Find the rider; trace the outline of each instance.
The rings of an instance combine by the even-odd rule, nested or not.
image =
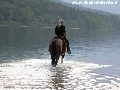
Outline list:
[[[67,53],[70,54],[71,54],[70,47],[69,46],[69,42],[66,38],[65,35],[66,37],[67,32],[65,30],[65,26],[63,24],[63,20],[61,19],[60,18],[59,23],[56,27],[55,29],[55,33],[57,36],[58,37],[63,37],[63,38],[67,43]]]

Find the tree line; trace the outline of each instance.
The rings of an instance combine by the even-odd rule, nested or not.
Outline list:
[[[3,25],[20,25],[37,26],[43,27],[45,26],[54,27],[57,23],[58,25],[58,20],[62,18],[63,20],[64,18],[66,27],[81,28],[98,29],[116,29],[120,28],[120,17],[116,15],[112,14],[108,14],[106,15],[98,13],[99,12],[94,13],[87,11],[73,8],[69,7],[57,2],[54,2],[50,0],[0,0],[0,24]]]

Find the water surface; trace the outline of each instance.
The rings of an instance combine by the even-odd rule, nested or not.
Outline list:
[[[91,30],[71,29],[67,29],[67,37],[70,42],[70,45],[72,53],[70,55],[66,53],[65,59],[63,64],[59,63],[57,67],[52,67],[51,64],[50,55],[47,49],[48,49],[48,44],[51,39],[55,36],[54,32],[54,28],[50,28],[30,27],[11,27],[7,26],[9,27],[0,27],[0,89],[5,90],[120,90],[120,44],[119,46],[120,40],[120,31],[118,30]]]

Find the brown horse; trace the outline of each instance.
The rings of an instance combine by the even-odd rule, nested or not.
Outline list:
[[[55,38],[57,39],[52,39],[49,44],[49,51],[51,55],[52,62],[51,62],[53,66],[56,66],[60,56],[62,56],[61,61],[61,63],[63,63],[63,59],[65,55],[66,50],[66,46],[65,41],[59,38]]]

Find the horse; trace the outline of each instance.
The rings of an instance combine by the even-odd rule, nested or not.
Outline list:
[[[61,63],[63,63],[63,59],[65,55],[67,44],[68,43],[64,42],[66,41],[61,38],[54,38],[50,41],[49,46],[49,51],[51,55],[51,60],[52,58],[51,64],[54,66],[56,66],[58,62],[60,56],[62,56],[61,61]]]

